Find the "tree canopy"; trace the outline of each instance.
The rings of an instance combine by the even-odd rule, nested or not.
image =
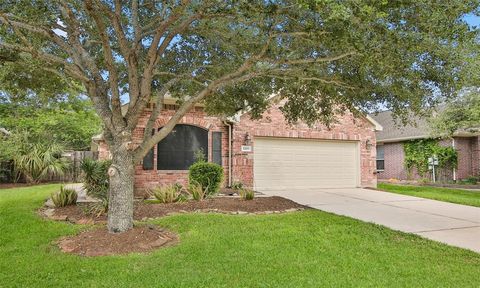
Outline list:
[[[5,1],[0,6],[2,26],[1,46],[15,55],[16,63],[41,63],[37,70],[49,71],[51,75],[84,84],[87,94],[91,97],[108,131],[114,134],[117,128],[135,127],[138,114],[152,98],[160,98],[167,90],[185,104],[190,100],[207,102],[211,113],[230,115],[248,104],[257,116],[265,107],[269,94],[280,93],[289,100],[283,110],[289,120],[321,121],[329,123],[334,113],[350,108],[371,109],[380,104],[396,111],[408,107],[417,112],[440,96],[452,95],[461,82],[464,54],[476,35],[460,18],[467,13],[478,12],[478,1],[451,1],[439,3],[426,0],[412,1],[175,1]],[[122,98],[129,102],[127,114],[122,118],[120,107]]]
[[[432,136],[439,137],[450,137],[457,133],[480,133],[480,94],[478,88],[476,89],[471,89],[453,101],[449,102],[436,114],[429,119]]]
[[[418,112],[439,98],[453,95],[462,84],[465,76],[466,57],[476,57],[473,47],[477,31],[471,30],[462,18],[466,13],[479,13],[478,0],[455,0],[442,2],[429,0],[382,1],[350,0],[212,1],[179,0],[175,1],[137,0],[64,0],[12,1],[0,2],[0,48],[14,55],[15,63],[23,68],[38,62],[37,68],[69,83],[80,83],[103,123],[105,139],[112,153],[110,177],[112,215],[109,219],[109,231],[123,231],[132,226],[133,168],[154,145],[164,138],[196,103],[204,102],[209,113],[228,116],[247,106],[251,109],[253,116],[259,116],[265,109],[272,94],[279,95],[287,100],[282,109],[289,122],[298,121],[332,123],[337,113],[372,110],[379,105],[393,109],[398,116],[406,109]],[[179,106],[172,118],[154,136],[150,132],[161,109],[163,99],[168,93],[177,99]],[[141,114],[151,101],[156,104],[146,125],[143,142],[132,146],[132,132],[138,124]]]
[[[0,101],[0,126],[7,130],[12,134],[26,134],[23,140],[28,143],[47,144],[57,144],[69,150],[89,150],[91,142],[91,137],[101,132],[101,124],[89,101],[89,100],[75,98],[69,99],[64,102],[51,103],[48,105],[38,106],[29,102],[10,102]],[[34,103],[38,100],[29,99]]]

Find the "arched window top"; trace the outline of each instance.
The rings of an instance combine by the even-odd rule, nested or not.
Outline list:
[[[194,155],[196,151],[202,150],[208,160],[208,130],[196,126],[185,124],[177,124],[174,128],[162,141],[158,143],[157,158],[157,170],[186,170],[195,162]]]

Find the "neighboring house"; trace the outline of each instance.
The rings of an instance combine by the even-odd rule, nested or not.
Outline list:
[[[137,191],[153,186],[177,183],[186,184],[189,166],[193,163],[195,151],[202,150],[206,155],[208,160],[222,165],[225,171],[225,187],[235,182],[240,182],[247,186],[257,189],[288,189],[303,188],[376,187],[375,162],[375,130],[382,128],[370,117],[355,118],[350,112],[338,117],[339,122],[329,129],[321,124],[310,127],[302,123],[289,126],[279,109],[281,102],[266,111],[261,120],[252,120],[248,112],[239,114],[229,120],[207,115],[200,104],[184,116],[180,122],[168,136],[158,144],[136,169],[135,187]],[[162,112],[156,122],[156,129],[161,128],[171,118],[178,106],[171,102],[166,101]],[[151,107],[144,111],[140,124],[134,132],[134,140],[138,145],[143,137],[145,124],[151,112]],[[101,160],[109,157],[108,147],[102,138],[96,135],[93,139]]]
[[[429,133],[430,133],[428,123],[426,118],[415,117],[413,121],[417,125],[400,125],[394,121],[391,111],[386,111],[376,114],[369,115],[383,127],[383,131],[376,131],[377,145],[377,165],[378,179],[391,179],[408,180],[407,172],[404,166],[404,153],[403,144],[409,140],[430,138]],[[470,176],[479,175],[480,170],[480,136],[469,133],[455,133],[451,139],[445,139],[439,140],[442,146],[450,146],[455,148],[458,154],[458,158],[457,169],[452,169],[448,176],[449,180],[458,180],[466,178]],[[414,174],[409,176],[415,179],[421,178],[418,175]]]

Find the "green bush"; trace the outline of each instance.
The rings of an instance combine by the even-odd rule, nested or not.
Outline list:
[[[426,185],[431,183],[430,179],[428,178],[419,178],[417,182],[421,185]]]
[[[87,193],[87,195],[103,200],[108,198],[109,181],[108,170],[111,164],[110,160],[97,161],[90,159],[84,159],[80,166],[83,172],[84,187]]]
[[[232,184],[231,188],[235,190],[239,190],[243,188],[243,183],[238,181],[236,181]]]
[[[429,168],[428,159],[434,155],[436,155],[438,159],[438,168],[450,170],[457,167],[457,151],[452,147],[444,147],[440,145],[436,139],[417,139],[408,141],[403,144],[405,158],[404,159],[404,165],[407,170],[408,176],[410,179],[413,172],[413,168],[415,168],[420,176],[424,177],[429,174]]]
[[[175,185],[170,185],[161,187],[157,187],[151,190],[151,191],[155,198],[161,202],[162,203],[166,203],[181,202],[186,200],[186,199],[182,194],[182,186],[178,184],[173,184]]]
[[[193,200],[198,201],[200,201],[207,197],[208,193],[208,186],[205,188],[201,187],[203,186],[199,184],[194,182],[190,182],[189,185],[187,192],[192,196]]]
[[[253,200],[255,195],[255,191],[248,189],[243,188],[239,190],[239,194],[242,199],[247,200]]]
[[[479,180],[480,177],[470,176],[464,179],[461,179],[460,182],[462,184],[472,185],[476,185]]]
[[[219,190],[221,184],[223,180],[223,174],[224,176],[223,168],[219,165],[214,163],[204,162],[197,162],[190,166],[189,171],[189,182],[195,184],[199,184],[203,190],[207,190],[207,196],[216,194]]]
[[[108,210],[108,199],[106,198],[102,199],[101,198],[99,202],[94,202],[88,205],[87,210],[86,208],[86,213],[89,214],[96,215],[94,216],[98,217],[103,214],[105,214]]]
[[[15,171],[24,175],[28,183],[38,183],[46,178],[50,175],[63,175],[69,166],[69,163],[62,157],[63,149],[60,145],[54,144],[49,145],[45,144],[35,144],[33,145],[24,145],[23,149],[19,149],[13,158],[13,160]]]
[[[98,216],[107,212],[108,210],[108,199],[109,181],[108,170],[111,164],[111,160],[96,161],[88,158],[83,160],[80,166],[83,172],[83,185],[86,191],[87,195],[98,199],[101,201],[90,204],[88,209],[88,213]]]
[[[64,207],[70,205],[75,205],[78,197],[77,192],[73,189],[69,189],[65,188],[62,186],[58,192],[55,192],[51,194],[51,198],[53,202],[56,207]]]

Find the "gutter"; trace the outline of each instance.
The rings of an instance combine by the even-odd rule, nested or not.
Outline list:
[[[456,171],[455,167],[451,168],[453,169],[453,180],[455,181],[457,180]],[[456,151],[455,146],[455,138],[452,138],[452,149],[453,147]]]
[[[394,138],[386,139],[377,139],[377,143],[385,143],[396,142],[400,142],[409,140],[422,139],[431,138],[430,136],[426,135],[421,135],[417,136],[410,136]]]
[[[232,124],[226,121],[224,121],[224,123],[227,127],[228,125],[228,187],[231,187],[232,185]]]

